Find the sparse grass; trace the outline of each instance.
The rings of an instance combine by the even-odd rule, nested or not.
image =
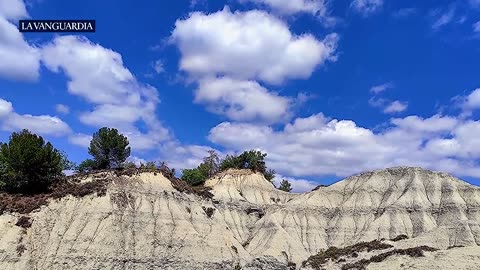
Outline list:
[[[410,238],[406,235],[402,234],[403,235],[399,235],[392,239],[390,240],[395,242],[403,240]]]
[[[23,216],[19,218],[15,225],[25,229],[30,228],[32,224],[32,222],[31,218],[26,216]]]
[[[213,215],[215,211],[215,208],[207,208],[203,206],[202,208],[209,219],[210,218],[213,216]]]
[[[439,250],[434,248],[426,246],[421,246],[417,247],[404,249],[396,249],[374,256],[369,259],[363,259],[354,263],[346,264],[342,266],[341,270],[349,270],[353,269],[360,270],[365,270],[370,263],[376,263],[381,262],[391,256],[398,255],[410,256],[415,258],[424,256],[424,251],[433,252]]]
[[[27,250],[27,249],[24,244],[18,244],[16,248],[17,254],[19,256],[20,256],[24,253],[23,252]]]
[[[343,248],[331,247],[326,250],[322,251],[315,255],[311,256],[305,261],[303,262],[303,266],[309,265],[316,269],[322,269],[322,266],[330,260],[337,261],[343,257],[353,257],[355,253],[358,257],[358,252],[366,251],[369,252],[376,250],[380,250],[387,249],[394,246],[378,241],[379,240],[375,240],[370,242],[361,242],[354,245],[345,247]]]
[[[31,194],[22,194],[16,193],[0,192],[0,214],[7,212],[25,214],[31,213],[33,211],[48,203],[49,199],[60,199],[68,195],[71,195],[78,198],[93,194],[100,196],[106,195],[108,185],[114,177],[127,176],[134,176],[141,173],[150,172],[155,174],[162,173],[165,177],[171,181],[173,187],[180,192],[191,193],[196,194],[206,199],[212,199],[214,195],[210,192],[211,188],[200,186],[192,187],[183,181],[175,177],[173,170],[164,167],[159,169],[145,168],[142,169],[134,168],[111,170],[99,170],[88,173],[81,173],[60,179],[47,191],[43,193],[30,195]],[[92,181],[84,183],[79,183],[79,179],[87,177],[91,175],[96,175]],[[113,176],[108,175],[113,172]]]
[[[447,246],[447,250],[455,248],[457,248],[466,247],[462,245],[453,245],[448,247]]]
[[[49,199],[59,199],[69,195],[76,197],[83,197],[95,193],[99,196],[104,196],[106,192],[108,180],[93,180],[92,182],[82,183],[77,183],[68,179],[64,179],[57,183],[48,191],[44,193],[32,195],[18,194],[13,194],[5,192],[0,192],[0,214],[7,212],[14,212],[22,214],[27,214],[47,204]]]
[[[265,214],[264,210],[259,208],[249,208],[244,211],[249,215],[255,213],[260,220]]]

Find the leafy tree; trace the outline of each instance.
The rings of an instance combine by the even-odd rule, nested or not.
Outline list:
[[[203,183],[204,183],[207,178],[207,177],[199,168],[196,168],[192,169],[186,169],[182,170],[182,175],[181,179],[185,181],[189,184],[193,186],[199,185]]]
[[[141,169],[147,169],[152,170],[156,169],[156,163],[152,161],[145,163],[141,163],[140,168]]]
[[[210,154],[202,160],[204,161],[196,168],[192,169],[188,169],[182,170],[182,179],[191,185],[199,185],[204,183],[207,179],[212,177],[218,172],[220,165],[220,159],[218,154],[215,151],[211,150],[207,152]]]
[[[265,178],[269,181],[272,182],[273,182],[273,180],[275,177],[275,172],[276,174],[275,170],[271,169],[268,169],[267,171],[263,173]]]
[[[283,179],[280,184],[279,188],[277,189],[287,192],[291,192],[292,188],[291,189],[291,184],[288,180],[284,179]]]
[[[231,168],[236,169],[250,169],[256,172],[260,172],[260,173],[264,174],[265,178],[271,182],[272,182],[275,175],[275,171],[271,169],[267,169],[265,161],[267,154],[260,151],[253,150],[243,152],[240,156],[232,155],[227,155],[225,159],[221,162],[219,167],[221,171],[223,171]]]
[[[133,162],[124,162],[122,165],[123,168],[128,169],[136,169],[137,167],[137,165]]]
[[[95,170],[98,169],[95,161],[91,159],[87,159],[82,162],[76,167],[76,171],[82,173],[87,173]]]
[[[25,129],[21,132],[13,132],[8,143],[1,144],[0,149],[0,182],[5,190],[24,193],[35,193],[47,190],[54,181],[59,179],[59,177],[64,176],[63,170],[70,169],[73,163],[69,162],[65,154],[55,149],[50,142],[45,143],[43,138]]]
[[[202,172],[206,174],[208,178],[212,177],[213,176],[218,172],[219,168],[220,159],[218,154],[217,152],[213,150],[208,150],[209,156],[208,156],[203,159],[203,163],[199,166],[203,165]]]
[[[227,155],[221,162],[219,167],[220,171],[224,171],[231,168],[237,169],[241,169],[242,167],[242,162],[241,160],[238,156],[234,155]]]
[[[131,148],[127,145],[129,145],[128,139],[123,135],[119,133],[117,129],[104,127],[94,134],[88,150],[89,154],[93,156],[95,164],[94,168],[101,169],[108,169],[117,168],[130,156]]]
[[[239,157],[241,161],[242,165],[242,168],[249,169],[250,169],[256,172],[260,172],[264,173],[266,172],[266,168],[265,159],[267,155],[267,154],[254,150],[249,150],[251,151],[246,151],[242,153]]]

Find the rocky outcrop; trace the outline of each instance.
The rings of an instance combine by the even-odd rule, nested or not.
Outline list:
[[[246,171],[227,171],[207,181],[206,186],[211,188],[212,199],[191,193],[181,192],[172,186],[172,182],[159,173],[144,173],[128,176],[109,175],[111,182],[104,196],[91,195],[81,198],[69,196],[56,200],[29,215],[32,225],[22,227],[15,225],[22,215],[8,212],[0,216],[0,269],[237,269],[298,269],[307,258],[331,246],[341,247],[364,241],[379,239],[391,239],[399,235],[406,235],[409,239],[395,242],[395,249],[424,245],[445,249],[450,246],[476,246],[480,244],[480,189],[449,175],[416,168],[399,167],[360,174],[305,194],[293,194],[279,191],[261,175]]]

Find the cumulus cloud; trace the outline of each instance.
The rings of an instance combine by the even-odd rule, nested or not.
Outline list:
[[[473,91],[467,95],[465,96],[457,96],[453,98],[453,99],[461,109],[462,111],[462,116],[465,117],[471,116],[472,112],[477,109],[480,109],[480,88],[478,88]]]
[[[386,91],[386,90],[394,87],[393,83],[389,82],[384,84],[378,85],[371,87],[370,91],[371,93],[378,94],[382,92]]]
[[[281,14],[291,15],[298,13],[310,13],[315,15],[320,13],[320,15],[326,13],[327,8],[326,5],[327,5],[326,1],[320,0],[292,0],[288,1],[278,0],[240,0],[240,2],[252,2],[258,4],[264,5],[269,7],[273,10]]]
[[[127,158],[127,162],[131,162],[135,164],[137,166],[139,166],[143,164],[146,164],[147,162],[146,160],[136,156],[130,156]]]
[[[383,112],[389,114],[395,113],[399,113],[404,111],[408,108],[408,104],[407,103],[396,100],[387,105],[384,109]]]
[[[393,83],[385,83],[387,84],[378,85],[371,88],[370,92],[374,94],[369,100],[370,106],[380,108],[382,109],[383,113],[388,114],[394,114],[398,113],[403,112],[408,108],[408,104],[409,103],[397,100],[393,101],[384,98],[378,97],[378,93],[379,94],[386,91],[386,90],[394,87]]]
[[[253,148],[259,149],[268,153],[267,159],[269,166],[275,169],[279,174],[297,177],[337,175],[343,177],[363,171],[395,166],[417,166],[454,173],[454,175],[480,177],[480,169],[475,165],[480,155],[480,141],[476,135],[480,133],[480,121],[466,120],[452,116],[435,115],[425,118],[414,116],[392,119],[387,127],[379,131],[373,130],[359,126],[354,121],[332,119],[325,117],[322,113],[304,118],[298,118],[280,130],[276,130],[270,127],[243,123],[224,122],[211,129],[208,138],[212,142],[234,151],[242,151]]]
[[[55,108],[58,113],[63,114],[68,114],[70,113],[70,109],[69,106],[68,106],[64,104],[56,104]]]
[[[93,43],[83,36],[59,36],[42,48],[42,60],[46,67],[52,71],[57,72],[63,71],[69,77],[68,89],[70,93],[81,97],[93,104],[92,110],[80,114],[80,121],[85,124],[96,127],[108,126],[117,128],[128,137],[132,147],[138,150],[148,150],[153,148],[163,141],[170,139],[169,131],[162,126],[155,113],[157,105],[160,101],[157,90],[152,86],[140,83],[124,65],[120,54],[114,51]],[[147,132],[142,132],[135,126],[142,122],[147,128]]]
[[[27,129],[33,132],[41,135],[62,136],[67,134],[71,132],[70,128],[67,124],[57,117],[46,115],[42,115],[36,116],[28,114],[19,114],[15,112],[12,103],[6,100],[0,99],[0,123],[2,130],[7,131],[19,131],[23,129]]]
[[[275,185],[278,189],[282,180],[284,179],[289,181],[291,185],[292,191],[290,192],[297,193],[303,193],[312,191],[313,189],[319,185],[319,183],[312,181],[301,179],[294,178],[290,177],[287,177],[280,175],[277,174],[273,180]]]
[[[330,16],[329,2],[326,0],[291,0],[287,1],[281,0],[237,0],[241,3],[245,3],[250,2],[255,3],[260,6],[265,6],[272,10],[273,12],[282,16],[288,16],[298,14],[310,14],[320,19],[321,22],[326,26],[334,26],[337,20],[334,17]]]
[[[195,145],[183,145],[177,141],[171,141],[161,146],[160,151],[162,153],[157,159],[157,160],[166,162],[170,168],[175,168],[177,172],[183,169],[194,168],[198,166],[202,161],[203,163],[203,158],[209,155],[208,151],[216,149],[207,146]],[[223,154],[219,151],[215,151],[220,155]]]
[[[434,115],[432,117],[425,119],[418,116],[410,116],[403,118],[395,118],[391,120],[394,125],[407,132],[420,133],[432,133],[445,132],[451,130],[458,125],[459,122],[457,118],[449,116]]]
[[[88,148],[92,139],[92,136],[90,135],[85,134],[81,133],[75,133],[77,134],[73,134],[68,137],[68,140],[71,144],[79,146],[84,148]]]
[[[157,74],[159,74],[165,72],[164,66],[162,61],[160,60],[156,60],[153,64],[153,68]]]
[[[14,23],[19,19],[28,17],[24,2],[20,0],[0,0],[0,76],[12,80],[35,81],[39,78],[40,60],[40,54],[37,48],[33,47],[24,39],[23,35],[19,32],[17,27]]]
[[[205,79],[200,81],[199,86],[195,92],[195,102],[207,105],[208,110],[214,113],[224,115],[233,120],[238,121],[253,121],[258,120],[262,122],[271,123],[286,120],[290,116],[289,109],[293,99],[280,96],[274,92],[270,92],[255,81],[242,81],[223,77],[225,78]]]
[[[363,15],[364,16],[368,16],[380,10],[383,6],[383,0],[353,0],[351,3],[351,7],[356,11]]]
[[[21,0],[0,0],[0,16],[5,17],[3,18],[9,19],[16,20],[28,17],[28,15],[24,2]]]
[[[279,84],[288,79],[301,78],[308,78],[316,68],[326,62],[335,60],[335,54],[338,38],[337,34],[330,34],[323,40],[318,40],[311,34],[296,35],[292,33],[284,22],[265,12],[256,10],[245,12],[232,12],[226,7],[221,11],[210,14],[199,12],[191,13],[188,18],[179,20],[175,23],[175,28],[171,36],[170,41],[178,46],[181,53],[180,69],[187,72],[196,79],[211,76],[224,75],[237,79],[259,80],[270,83]]]

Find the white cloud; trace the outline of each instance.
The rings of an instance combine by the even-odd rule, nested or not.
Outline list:
[[[7,19],[16,20],[28,17],[28,15],[24,2],[21,0],[0,0],[0,16],[3,17]]]
[[[134,106],[130,106],[109,104],[103,104],[96,107],[93,111],[84,113],[80,116],[80,121],[85,124],[97,127],[101,127],[111,125],[118,127],[129,127],[140,119],[142,112],[138,108]]]
[[[70,113],[70,109],[67,105],[61,104],[56,104],[55,108],[58,113],[64,114],[68,114]]]
[[[240,2],[247,2],[247,1],[268,6],[275,11],[283,14],[290,15],[298,13],[307,13],[316,14],[325,12],[326,8],[326,3],[322,0],[292,0],[288,1],[280,0],[240,0]]]
[[[94,105],[93,110],[80,114],[80,121],[85,124],[96,127],[106,126],[116,128],[128,137],[132,147],[139,151],[152,149],[162,142],[171,138],[168,130],[164,128],[156,116],[156,107],[160,101],[157,90],[152,86],[140,83],[123,64],[121,55],[116,52],[93,43],[81,36],[60,36],[42,48],[42,59],[47,68],[55,72],[64,71],[70,80],[68,84],[68,91],[72,94],[82,97]],[[135,126],[142,122],[147,128],[147,132],[142,132]]]
[[[473,91],[467,95],[465,96],[457,96],[452,99],[457,103],[457,106],[461,108],[462,112],[462,117],[466,117],[471,116],[472,112],[477,109],[480,109],[480,88],[478,88]]]
[[[329,3],[325,0],[291,0],[287,1],[283,0],[238,0],[242,3],[247,2],[257,3],[256,4],[269,7],[272,11],[280,15],[293,15],[302,13],[307,14],[311,14],[321,19],[322,22],[327,26],[331,26],[335,24],[336,20],[335,18],[330,16]]]
[[[396,118],[392,119],[392,123],[403,130],[408,132],[419,133],[431,133],[446,132],[451,130],[458,125],[458,119],[454,117],[437,115],[435,115],[426,119],[416,116],[410,116],[403,118]]]
[[[92,43],[87,39],[81,36],[59,36],[42,48],[42,59],[46,67],[55,72],[64,71],[70,79],[68,86],[68,91],[73,94],[80,96],[91,102],[99,104],[106,103],[123,103],[126,101],[137,102],[140,98],[139,94],[135,95],[130,89],[132,87],[139,87],[136,83],[133,76],[128,69],[124,67],[121,55],[113,51]]]
[[[369,104],[373,107],[381,108],[384,114],[393,114],[403,112],[408,108],[408,103],[396,100],[395,101],[391,101],[387,99],[383,98],[379,98],[375,96],[369,99]]]
[[[11,102],[1,99],[0,100],[0,119],[9,115],[13,112],[13,106]]]
[[[65,135],[71,132],[70,128],[67,124],[57,117],[54,117],[47,115],[34,116],[29,114],[24,114],[22,115],[15,112],[11,103],[5,100],[0,99],[0,122],[2,130],[7,131],[20,131],[23,129],[27,129],[35,133],[42,135],[60,136]]]
[[[480,168],[476,167],[476,161],[480,156],[480,140],[476,134],[480,134],[480,121],[469,120],[465,121],[457,117],[436,115],[428,118],[413,116],[392,119],[388,127],[380,131],[374,131],[366,128],[360,127],[353,121],[329,119],[321,114],[317,114],[306,118],[298,118],[290,124],[286,125],[283,130],[275,130],[269,127],[242,123],[232,123],[226,122],[218,125],[210,131],[209,140],[232,151],[242,151],[254,148],[259,149],[268,153],[267,159],[269,166],[275,169],[279,174],[297,177],[334,175],[342,177],[363,171],[394,166],[417,166],[454,173],[459,176],[467,176],[480,177]]]
[[[444,12],[440,12],[439,10],[435,10],[433,13],[436,18],[432,26],[432,27],[434,30],[438,30],[442,27],[452,22],[455,16],[455,7],[453,6],[452,5],[449,9]]]
[[[285,120],[290,116],[289,108],[292,103],[292,99],[280,96],[274,92],[270,92],[255,81],[243,81],[227,78],[216,78],[214,79],[205,79],[200,81],[199,86],[195,92],[195,102],[207,105],[208,110],[214,113],[227,116],[229,119],[237,121],[251,121],[258,120],[264,122],[271,123]]]
[[[153,64],[153,68],[157,74],[159,74],[165,72],[164,66],[162,61],[160,60],[156,60]]]
[[[384,84],[373,86],[370,90],[371,93],[378,94],[394,87],[393,83],[389,82]]]
[[[71,134],[73,135],[69,136],[68,141],[73,144],[84,148],[88,148],[92,139],[92,137],[93,136],[80,133],[76,133],[78,134]]]
[[[182,169],[195,168],[202,162],[204,157],[208,156],[208,150],[215,150],[211,147],[196,145],[183,145],[176,141],[172,141],[165,144],[160,148],[161,156],[157,160],[166,162],[170,168],[175,168],[179,173]],[[216,151],[220,156],[223,153]]]
[[[39,76],[40,62],[40,54],[37,48],[33,47],[26,42],[23,36],[18,30],[17,26],[12,22],[17,22],[18,19],[28,17],[28,15],[23,1],[17,0],[0,0],[0,76],[11,80],[34,81],[38,80]]]
[[[477,21],[477,22],[473,24],[473,31],[476,33],[480,33],[480,21]]]
[[[147,162],[146,160],[135,156],[131,156],[127,158],[127,162],[132,162],[137,166],[139,166],[143,164],[146,164]]]
[[[353,0],[351,3],[351,7],[355,10],[360,13],[364,16],[368,16],[380,10],[383,6],[383,0]]]
[[[393,101],[383,98],[379,98],[377,95],[385,91],[394,87],[393,83],[389,82],[381,85],[373,86],[369,91],[375,95],[369,99],[369,104],[373,107],[382,108],[383,112],[387,114],[392,114],[399,113],[405,111],[408,107],[408,103],[397,100]]]
[[[407,103],[396,100],[387,105],[384,110],[384,113],[390,114],[391,113],[399,113],[404,111],[408,108],[408,104]]]
[[[263,11],[231,12],[227,7],[220,11],[209,15],[199,12],[191,13],[187,19],[177,20],[170,40],[177,45],[181,52],[180,69],[187,72],[196,79],[211,76],[224,75],[237,79],[251,79],[278,84],[288,79],[299,78],[308,78],[317,67],[330,60],[335,60],[335,52],[338,38],[337,34],[330,34],[322,41],[318,40],[311,34],[296,35],[291,33],[287,25],[277,18]]]
[[[319,185],[319,183],[307,180],[294,178],[290,177],[286,177],[281,175],[276,174],[275,178],[273,179],[274,183],[277,188],[279,187],[282,180],[284,179],[289,181],[291,185],[292,191],[290,192],[297,193],[303,193],[312,191],[313,189]]]

